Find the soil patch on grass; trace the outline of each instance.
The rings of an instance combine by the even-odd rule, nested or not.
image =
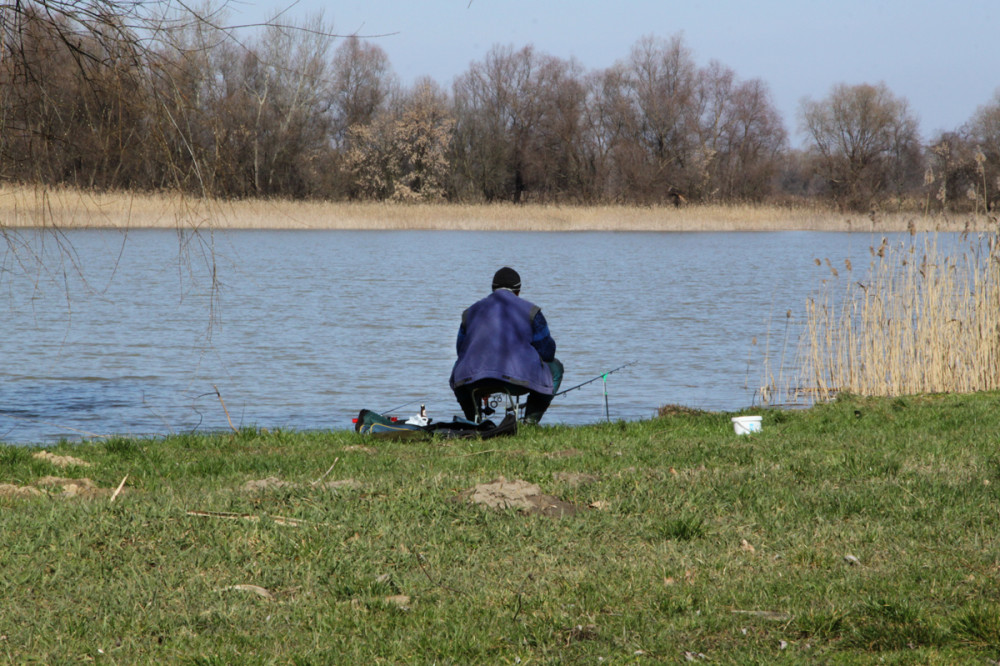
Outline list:
[[[258,480],[252,480],[247,482],[242,486],[242,490],[249,492],[260,491],[271,489],[276,489],[290,487],[295,487],[297,484],[285,481],[273,476]]]
[[[576,506],[554,496],[543,493],[538,485],[521,480],[509,481],[501,477],[490,483],[477,485],[460,493],[459,498],[464,501],[498,510],[513,508],[524,513],[559,517],[573,515],[579,510]]]
[[[63,456],[55,455],[47,451],[42,451],[32,454],[34,459],[42,460],[50,463],[58,467],[63,468],[74,466],[87,467],[91,466],[91,463],[71,456]]]
[[[45,494],[58,495],[64,498],[78,497],[88,499],[110,496],[111,492],[109,489],[101,488],[89,478],[68,478],[52,476],[47,476],[35,481],[33,485],[19,486],[12,484],[0,484],[0,497],[19,497],[23,498],[39,496]]]
[[[16,486],[18,485],[3,483],[5,484],[0,484],[0,497],[9,497],[13,498],[38,496],[43,493],[37,488],[30,486]]]
[[[657,416],[661,418],[676,416],[694,416],[707,413],[698,409],[675,404],[667,404],[658,408],[657,412]]]

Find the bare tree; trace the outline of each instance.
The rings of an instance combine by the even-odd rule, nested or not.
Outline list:
[[[527,182],[528,154],[533,133],[537,131],[540,110],[538,102],[536,81],[542,60],[530,45],[515,52],[512,47],[495,46],[483,61],[472,64],[467,72],[457,78],[454,84],[456,127],[453,163],[459,171],[460,178],[471,185],[469,195],[481,197],[487,201],[502,200],[521,202],[529,187]]]
[[[976,144],[978,151],[975,156],[977,174],[980,181],[977,185],[988,210],[995,211],[1000,207],[1000,90],[998,90],[991,101],[977,109],[966,127],[970,139]]]
[[[664,201],[676,191],[687,192],[696,188],[702,176],[695,158],[698,119],[695,111],[696,67],[690,52],[678,34],[667,40],[648,37],[642,39],[633,47],[628,63],[627,93],[632,103],[631,138],[643,152],[643,163],[636,165],[621,164],[630,172],[630,180],[642,188],[633,194],[647,200]]]
[[[541,56],[533,78],[525,91],[533,101],[536,110],[533,127],[524,136],[524,188],[537,198],[553,200],[577,199],[590,188],[588,181],[591,177],[585,163],[584,152],[587,91],[583,81],[582,67],[576,62],[549,56]]]
[[[142,172],[141,147],[147,100],[141,42],[128,21],[133,16],[111,3],[18,3],[0,6],[0,164],[0,176],[32,179],[45,183],[69,183],[83,187],[131,186]]]
[[[699,118],[698,129],[699,143],[695,164],[699,167],[697,184],[700,188],[693,193],[704,199],[761,201],[771,193],[773,180],[778,170],[778,163],[787,142],[787,137],[766,85],[758,79],[740,83],[731,69],[713,62],[709,67],[699,71],[695,97]]]
[[[902,163],[919,155],[919,141],[916,118],[910,113],[907,100],[894,96],[884,83],[876,85],[864,84],[849,86],[845,84],[836,84],[828,97],[820,101],[804,100],[801,109],[802,128],[809,138],[819,166],[830,187],[830,191],[837,204],[843,208],[866,210],[881,201],[887,192],[902,189],[904,185],[901,179],[917,170]]]
[[[353,36],[347,38],[335,51],[332,64],[333,88],[332,110],[334,117],[334,140],[339,147],[346,148],[346,136],[351,127],[371,123],[378,112],[382,110],[387,100],[398,86],[385,51],[379,46]]]
[[[926,169],[924,179],[925,211],[962,211],[985,210],[988,199],[983,195],[986,190],[984,156],[976,141],[965,131],[950,131],[938,134],[929,144],[926,151]]]

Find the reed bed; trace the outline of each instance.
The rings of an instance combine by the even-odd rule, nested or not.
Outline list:
[[[868,396],[891,396],[949,392],[966,393],[1000,388],[1000,247],[996,233],[980,236],[952,250],[944,249],[936,234],[923,234],[895,244],[885,241],[870,249],[872,258],[868,277],[859,281],[850,276],[851,266],[845,266],[846,285],[833,266],[828,264],[830,275],[818,296],[807,301],[805,327],[798,362],[802,375],[797,388],[789,390],[793,398],[807,396],[826,401],[839,391]]]
[[[988,228],[991,220],[985,215],[954,218],[946,216],[896,213],[872,215],[843,214],[820,207],[757,205],[692,205],[676,208],[672,206],[499,204],[415,204],[267,200],[263,199],[231,201],[202,199],[174,193],[93,192],[73,189],[5,185],[0,188],[0,228],[103,228],[126,229],[157,228],[183,229],[446,230],[531,231],[769,231],[792,230],[835,231],[976,231]]]

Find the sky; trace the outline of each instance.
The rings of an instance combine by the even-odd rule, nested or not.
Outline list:
[[[230,0],[229,10],[236,21],[259,22],[284,9],[281,19],[301,20],[320,15],[336,34],[367,36],[386,51],[393,69],[405,86],[426,75],[446,87],[473,62],[481,61],[494,45],[522,47],[530,44],[539,52],[580,62],[587,71],[599,71],[627,58],[632,46],[647,34],[666,39],[680,33],[698,66],[715,60],[732,69],[741,80],[757,78],[767,83],[794,146],[804,140],[797,127],[801,100],[826,98],[835,84],[885,83],[896,96],[906,98],[926,141],[941,131],[955,130],[970,119],[979,107],[992,101],[1000,88],[1000,0],[839,0],[835,2],[812,0],[449,0]]]

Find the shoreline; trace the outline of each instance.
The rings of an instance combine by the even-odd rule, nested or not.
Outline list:
[[[986,214],[963,214],[881,213],[876,214],[842,213],[822,208],[737,205],[654,206],[534,204],[413,204],[269,200],[265,199],[230,201],[200,199],[182,195],[120,192],[98,193],[60,188],[43,189],[24,186],[4,186],[0,188],[0,229],[174,229],[198,231],[232,230],[437,230],[565,232],[569,231],[640,232],[814,231],[884,233],[905,232],[977,232],[995,228],[996,223]]]

